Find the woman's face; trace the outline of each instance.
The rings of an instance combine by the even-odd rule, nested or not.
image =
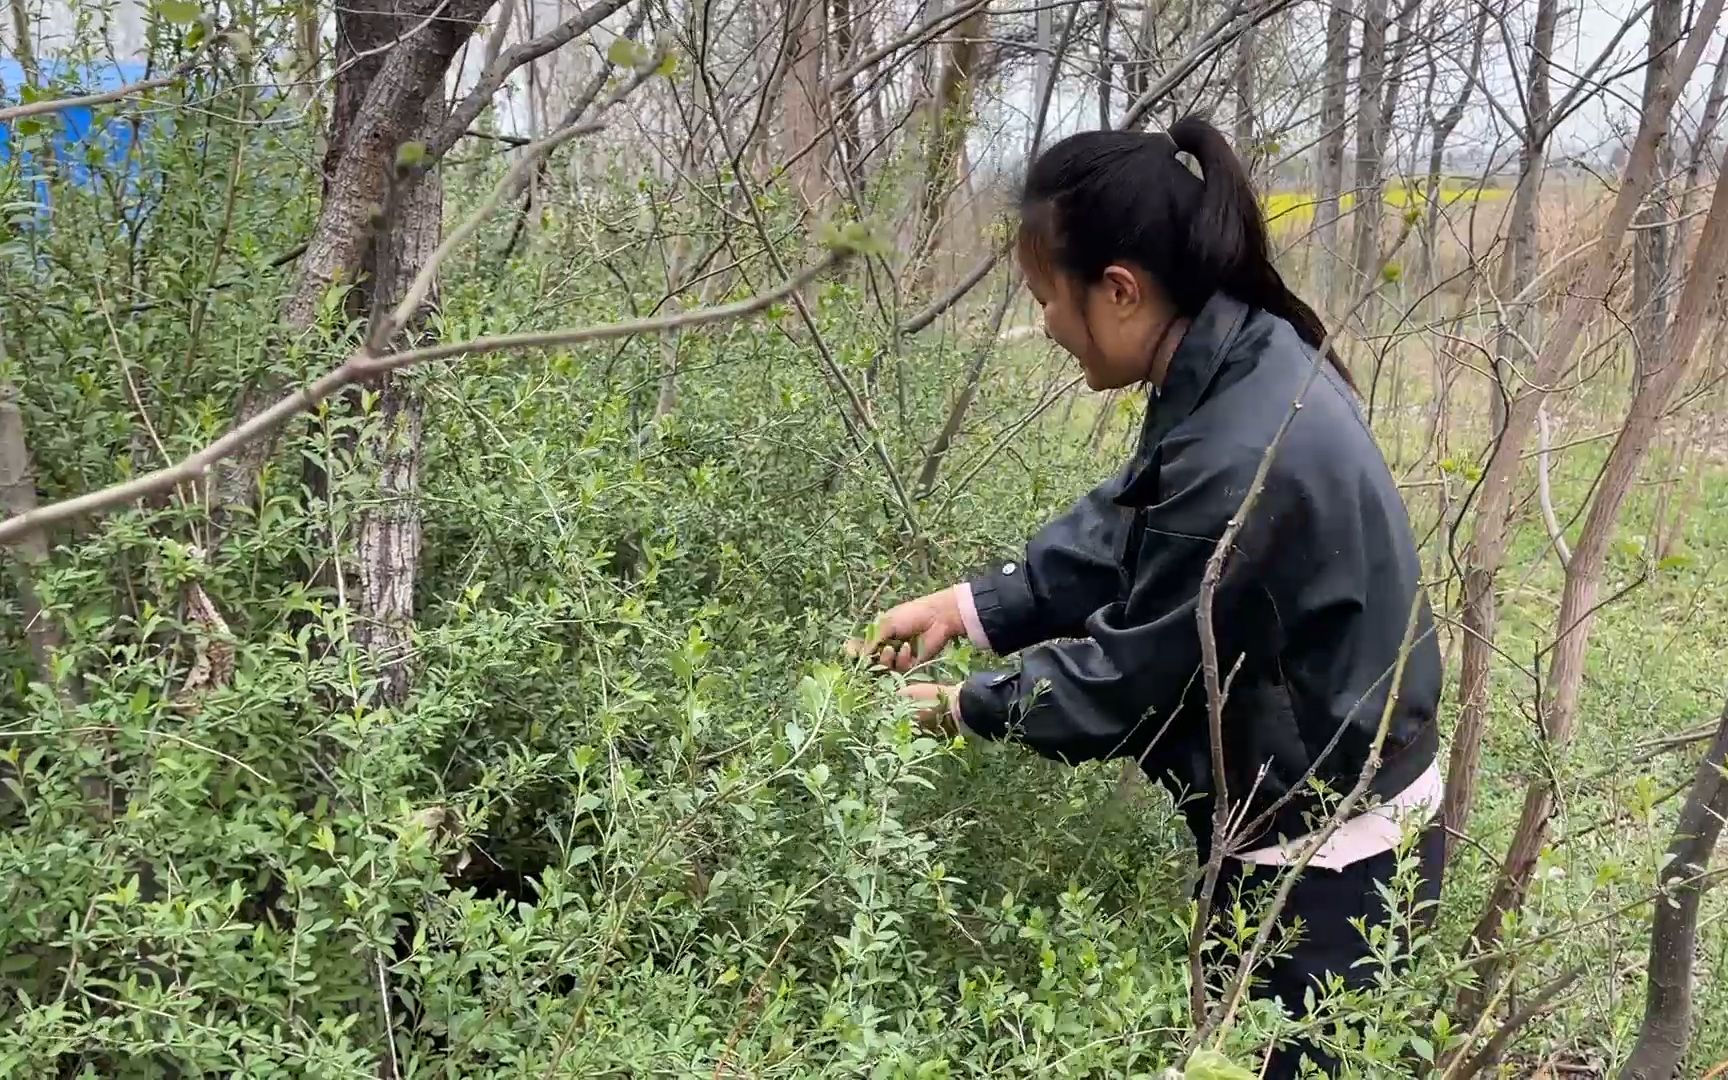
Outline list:
[[[1096,282],[1084,285],[1065,272],[1048,267],[1045,260],[1029,257],[1024,244],[1019,251],[1021,267],[1031,293],[1041,307],[1045,334],[1077,359],[1089,387],[1096,391],[1117,389],[1151,378],[1157,341],[1175,313],[1143,269],[1129,265],[1110,265]]]

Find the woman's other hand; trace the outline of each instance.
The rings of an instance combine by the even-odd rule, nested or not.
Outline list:
[[[937,656],[951,641],[967,633],[956,588],[950,588],[896,606],[878,617],[873,641],[849,641],[846,653],[855,658],[870,654],[880,666],[891,671],[905,673]]]
[[[953,714],[953,701],[959,690],[957,686],[932,683],[908,683],[897,691],[901,697],[919,704],[920,708],[915,718],[919,726],[928,734],[940,737],[953,737],[958,730]]]

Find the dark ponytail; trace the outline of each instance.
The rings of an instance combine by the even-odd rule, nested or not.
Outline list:
[[[1180,119],[1166,134],[1112,131],[1084,132],[1055,143],[1031,165],[1022,195],[1022,242],[1082,281],[1096,281],[1108,265],[1130,259],[1146,270],[1187,317],[1196,314],[1213,293],[1221,292],[1287,320],[1304,342],[1317,349],[1326,343],[1326,328],[1314,310],[1290,291],[1271,261],[1268,233],[1260,205],[1243,165],[1221,132],[1200,116]],[[1354,389],[1354,380],[1329,343],[1325,354],[1342,379]],[[1199,166],[1199,178],[1176,157],[1178,152],[1189,154]]]

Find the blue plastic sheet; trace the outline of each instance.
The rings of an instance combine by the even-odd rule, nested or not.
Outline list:
[[[114,105],[102,107],[70,106],[32,118],[51,125],[52,142],[62,179],[79,186],[89,186],[99,171],[125,177],[129,184],[137,180],[140,165],[137,156],[131,153],[135,129],[133,120],[113,116]],[[142,63],[109,63],[74,66],[45,60],[42,72],[55,97],[68,97],[114,89],[147,78]],[[34,188],[35,201],[45,207],[49,198],[48,185],[10,124],[0,124],[0,170],[19,168]],[[17,104],[24,81],[22,67],[12,58],[0,56],[0,103]],[[98,124],[97,113],[106,109],[109,118]]]

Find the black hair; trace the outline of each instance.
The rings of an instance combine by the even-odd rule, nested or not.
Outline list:
[[[1216,291],[1285,319],[1305,342],[1318,350],[1326,340],[1326,330],[1316,311],[1291,292],[1272,263],[1267,227],[1257,198],[1243,165],[1221,132],[1201,116],[1187,116],[1163,133],[1094,130],[1065,138],[1038,156],[1029,170],[1021,196],[1021,244],[1083,283],[1096,282],[1110,264],[1131,261],[1145,270],[1170,298],[1182,316],[1193,317]],[[1326,357],[1352,390],[1355,382],[1334,348],[1327,344]],[[1176,157],[1187,152],[1199,165],[1199,177]]]

